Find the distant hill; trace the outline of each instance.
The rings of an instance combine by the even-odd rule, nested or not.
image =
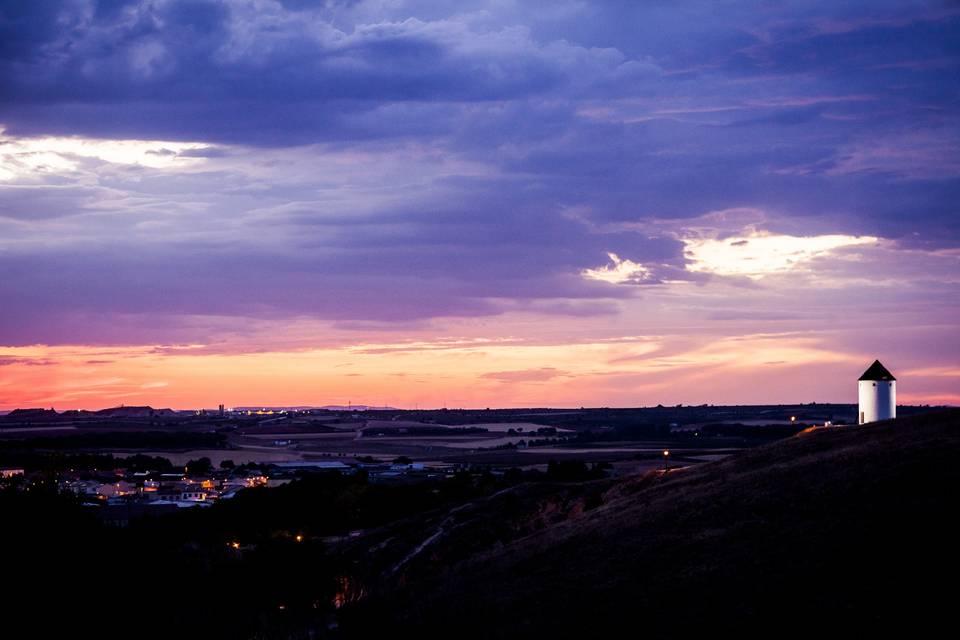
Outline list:
[[[20,408],[10,411],[7,415],[15,417],[43,417],[56,416],[57,412],[53,409],[33,408],[27,408],[19,409]]]
[[[42,422],[71,420],[79,418],[139,418],[162,417],[174,417],[179,414],[170,408],[156,409],[149,406],[121,406],[92,411],[71,409],[59,413],[53,409],[31,408],[15,409],[2,416],[5,421],[12,422]]]
[[[147,417],[173,417],[178,414],[170,408],[156,409],[149,406],[122,406],[117,407],[102,409],[91,413],[98,416],[115,418],[120,417],[138,418]]]
[[[52,421],[57,419],[58,414],[54,409],[32,408],[25,408],[21,409],[17,408],[7,413],[2,417],[13,422],[17,421],[44,422]]]
[[[355,405],[326,405],[318,408],[331,411],[367,411],[369,410],[376,411],[397,410],[393,407],[387,406]]]
[[[389,410],[398,410],[392,407],[386,406],[354,405],[336,405],[314,406],[240,406],[232,408],[235,411],[257,411],[262,410],[279,412],[280,411],[303,411],[316,410],[339,411],[361,411],[376,410],[380,411]]]
[[[960,475],[960,410],[951,410],[869,425],[815,430],[713,463],[688,469],[581,484],[528,484],[427,519],[407,521],[373,535],[357,558],[376,557],[357,578],[375,586],[359,602],[342,609],[340,631],[350,638],[384,632],[478,638],[595,637],[632,635],[658,637],[723,636],[777,637],[802,633],[831,637],[910,631],[911,636],[934,635],[953,624],[953,583],[960,568],[960,526],[955,516]],[[390,586],[378,592],[375,585],[386,580]]]

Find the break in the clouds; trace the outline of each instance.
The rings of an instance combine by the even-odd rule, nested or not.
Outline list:
[[[407,339],[439,345],[451,338],[536,345],[597,344],[643,334],[673,356],[657,356],[657,370],[711,361],[703,341],[762,335],[809,335],[819,352],[848,352],[853,360],[881,356],[853,338],[857,316],[868,317],[916,348],[901,355],[918,371],[953,366],[936,338],[958,328],[960,229],[960,9],[951,2],[554,2],[278,1],[74,0],[2,4],[0,15],[0,345],[201,346],[198,353],[285,353]],[[648,357],[620,348],[584,370],[537,359],[508,363],[492,349],[477,381],[538,380],[543,389],[578,383],[592,391],[576,405],[610,398],[616,379],[628,386],[642,373],[625,366]],[[165,370],[164,386],[129,388],[175,393],[176,379]],[[23,364],[23,356],[10,357],[0,377]]]

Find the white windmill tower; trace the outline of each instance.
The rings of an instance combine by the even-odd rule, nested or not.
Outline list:
[[[859,424],[891,419],[896,417],[896,378],[877,359],[858,379]]]

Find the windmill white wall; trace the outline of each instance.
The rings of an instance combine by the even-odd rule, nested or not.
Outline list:
[[[896,381],[878,381],[862,380],[858,382],[859,410],[859,420],[860,424],[895,418],[896,414]]]
[[[896,378],[877,360],[864,373],[858,381],[859,424],[896,418]]]

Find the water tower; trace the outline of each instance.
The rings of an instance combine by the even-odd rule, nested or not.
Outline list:
[[[896,417],[896,378],[877,359],[860,377],[858,383],[859,413],[859,424],[869,423],[881,420],[892,419]]]

